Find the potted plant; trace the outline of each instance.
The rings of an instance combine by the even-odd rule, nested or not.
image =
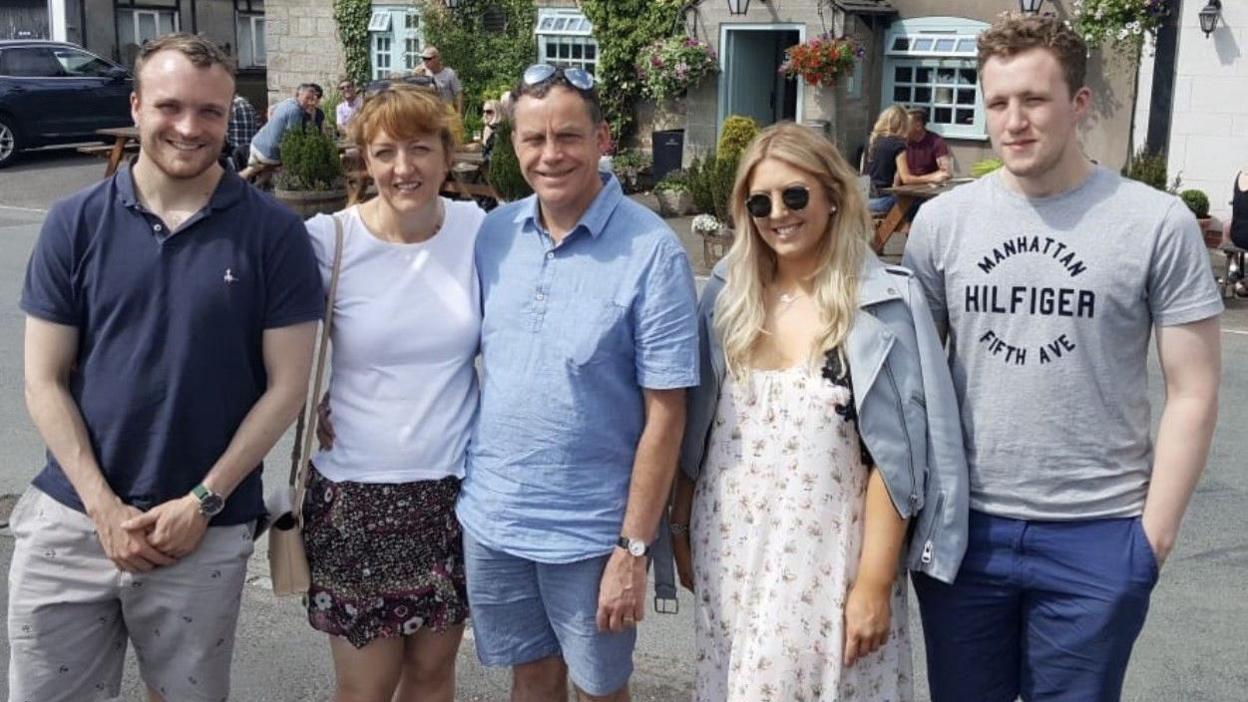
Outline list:
[[[809,85],[817,87],[832,87],[843,77],[852,73],[856,64],[865,54],[864,48],[851,38],[834,38],[828,34],[824,34],[786,49],[786,57],[780,68],[781,72],[790,77],[799,76]]]
[[[1169,13],[1174,0],[1072,0],[1073,28],[1093,47],[1108,43],[1120,51],[1136,53],[1142,45],[1146,35],[1156,33]]]
[[[497,126],[494,138],[494,144],[489,166],[488,181],[503,202],[518,200],[532,194],[532,189],[524,178],[512,142],[513,126],[505,119]]]
[[[1215,248],[1221,245],[1221,232],[1218,227],[1211,226],[1213,222],[1209,212],[1210,204],[1208,197],[1203,191],[1196,189],[1183,190],[1179,196],[1196,218],[1199,224],[1207,246]]]
[[[693,195],[691,191],[687,174],[682,170],[675,170],[670,172],[655,185],[654,193],[658,201],[660,216],[667,217],[685,216],[693,211]]]
[[[315,128],[295,128],[286,132],[280,144],[281,166],[274,179],[274,196],[301,216],[306,218],[319,213],[332,213],[344,208],[347,198],[347,193],[343,169],[334,139]]]
[[[660,101],[680,97],[706,77],[718,72],[718,61],[714,52],[708,44],[694,38],[685,36],[675,36],[656,41],[641,50],[636,66],[637,77],[646,95]]]
[[[612,170],[620,182],[625,193],[631,194],[647,189],[650,174],[652,166],[652,157],[648,151],[636,149],[621,150],[611,158]]]
[[[703,244],[704,265],[708,268],[712,268],[724,256],[732,242],[733,232],[722,221],[712,214],[699,214],[691,221],[691,228],[694,233],[702,238]]]

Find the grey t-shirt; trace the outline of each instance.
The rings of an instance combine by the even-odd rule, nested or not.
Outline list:
[[[443,70],[432,75],[439,95],[443,100],[454,105],[456,96],[462,92],[462,87],[457,75],[453,69],[444,66]]]
[[[1191,323],[1217,315],[1223,308],[1197,222],[1180,200],[1099,167],[1078,187],[1048,198],[1030,199],[1005,188],[998,172],[925,203],[913,223],[903,262],[921,281],[938,327],[948,328],[951,370],[961,407],[970,472],[971,508],[998,516],[1034,520],[1069,520],[1135,516],[1142,512],[1153,464],[1146,366],[1152,327]]]

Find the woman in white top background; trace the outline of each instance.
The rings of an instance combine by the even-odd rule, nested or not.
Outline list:
[[[333,352],[328,401],[322,411],[321,450],[314,456],[305,503],[305,537],[312,580],[307,606],[312,627],[328,633],[335,666],[337,702],[453,700],[455,659],[467,614],[461,535],[454,511],[478,389],[474,366],[481,321],[473,249],[484,213],[474,203],[450,201],[439,196],[456,144],[456,117],[434,94],[401,84],[370,94],[352,120],[350,134],[378,196],[331,216],[321,215],[306,223],[326,282],[329,278],[335,251],[335,216],[342,221],[344,241],[331,340]]]

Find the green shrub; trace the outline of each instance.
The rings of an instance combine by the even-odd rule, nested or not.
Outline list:
[[[639,149],[620,150],[612,159],[612,169],[626,193],[637,192],[640,188],[640,184],[643,174],[648,174],[652,167],[652,156],[650,152]]]
[[[1144,183],[1161,191],[1165,191],[1167,187],[1167,159],[1165,153],[1152,153],[1143,148],[1132,155],[1122,172],[1125,177]]]
[[[280,143],[281,167],[275,177],[275,186],[280,189],[302,191],[325,191],[342,187],[343,170],[334,139],[315,128],[293,128],[285,133]]]
[[[692,195],[695,210],[700,213],[714,213],[714,198],[711,190],[709,172],[715,160],[713,153],[705,159],[694,158],[687,172],[687,179],[690,191]]]
[[[1179,196],[1193,213],[1196,218],[1201,219],[1208,217],[1210,205],[1208,197],[1203,191],[1195,189],[1188,189],[1181,192]]]
[[[508,121],[499,122],[495,136],[488,177],[490,183],[503,200],[510,201],[521,199],[530,195],[533,191],[523,176],[511,139],[513,127]]]
[[[655,185],[654,190],[656,193],[665,192],[690,192],[690,180],[685,171],[678,169],[670,172],[666,175]]]
[[[737,159],[744,150],[760,131],[758,124],[753,118],[739,115],[732,115],[725,119],[717,147],[717,152],[720,158],[726,158]]]
[[[713,214],[723,222],[732,225],[731,209],[729,205],[740,154],[731,154],[726,157],[720,156],[710,161],[709,187],[713,203]]]
[[[998,158],[986,158],[972,164],[970,168],[970,173],[973,177],[978,178],[993,172],[999,169],[1003,166],[1002,160]]]

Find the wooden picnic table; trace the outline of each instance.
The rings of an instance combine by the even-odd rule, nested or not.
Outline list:
[[[950,191],[960,185],[970,182],[973,178],[954,178],[944,183],[903,185],[882,189],[882,191],[895,196],[895,203],[885,216],[877,225],[871,248],[878,254],[882,252],[886,243],[896,233],[915,204]]]
[[[114,174],[122,161],[128,144],[139,142],[139,132],[137,127],[129,127],[104,128],[95,130],[97,134],[114,138],[114,143],[109,153],[105,176],[106,178]]]

